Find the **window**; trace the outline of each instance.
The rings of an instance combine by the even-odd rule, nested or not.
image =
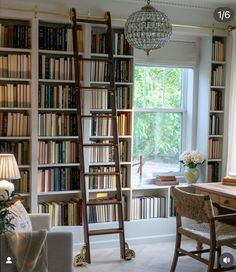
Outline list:
[[[135,70],[134,112],[134,131],[133,154],[133,176],[135,181],[140,180],[138,179],[140,168],[140,156],[142,156],[142,175],[143,179],[149,179],[161,173],[167,173],[172,172],[176,174],[180,173],[180,169],[179,156],[182,151],[185,140],[184,137],[185,125],[184,118],[186,111],[186,105],[185,105],[187,90],[192,85],[187,82],[192,80],[192,76],[193,70],[188,68],[164,67],[158,67],[142,66],[136,65]]]

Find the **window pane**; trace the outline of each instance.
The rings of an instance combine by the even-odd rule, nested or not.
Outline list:
[[[134,117],[134,134],[133,157],[133,172],[134,180],[138,182],[139,170],[139,162],[140,156],[142,156],[144,165],[143,166],[143,178],[151,178],[157,175],[158,172],[180,172],[179,156],[181,149],[181,137],[182,117],[182,113],[151,113],[135,112]]]
[[[182,95],[182,85],[183,73],[185,69],[181,68],[154,67],[153,67],[137,66],[135,68],[135,87],[134,104],[135,108],[177,108],[181,107]]]

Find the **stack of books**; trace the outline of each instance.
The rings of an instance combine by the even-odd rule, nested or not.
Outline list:
[[[236,187],[236,178],[234,177],[229,177],[227,176],[223,178],[223,180],[222,184],[227,185],[235,185]]]
[[[159,185],[177,185],[179,184],[179,180],[178,182],[175,176],[157,176],[153,181],[154,184]]]

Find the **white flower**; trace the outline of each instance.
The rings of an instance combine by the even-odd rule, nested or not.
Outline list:
[[[192,150],[194,151],[185,151],[181,154],[180,159],[181,162],[186,166],[188,166],[192,168],[196,167],[198,164],[202,164],[204,162],[204,158],[202,154],[197,150]]]

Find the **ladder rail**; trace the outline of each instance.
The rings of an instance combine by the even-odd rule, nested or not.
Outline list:
[[[84,173],[85,173],[84,157],[83,142],[82,117],[81,119],[82,112],[81,101],[80,77],[80,67],[78,50],[77,37],[77,26],[76,11],[73,7],[72,12],[72,27],[73,49],[74,53],[75,81],[76,89],[77,111],[77,115],[78,137],[79,152],[80,170],[80,187],[82,198],[82,213],[83,221],[84,237],[84,241],[86,245],[86,259],[88,263],[91,263],[90,248],[90,244],[88,232],[88,213],[86,204],[87,200],[86,190],[85,177]]]
[[[115,90],[114,66],[114,61],[112,45],[112,34],[111,19],[110,12],[106,12],[108,22],[107,39],[108,52],[108,56],[111,61],[109,64],[110,83],[110,87],[114,89]],[[120,166],[120,150],[118,132],[118,125],[117,118],[113,119],[112,120],[113,125],[112,125],[114,141],[117,145],[117,147],[115,150],[114,156],[115,164],[115,171],[121,173]],[[119,174],[116,179],[117,195],[118,200],[122,202],[121,174],[120,176]],[[112,99],[111,98],[111,103],[112,115],[117,117],[116,100],[116,93],[114,92],[110,94]],[[123,210],[123,209],[122,205],[118,205],[118,216],[119,228],[124,229]],[[120,235],[120,249],[122,258],[125,258],[125,239],[124,232],[122,232],[118,235]]]

